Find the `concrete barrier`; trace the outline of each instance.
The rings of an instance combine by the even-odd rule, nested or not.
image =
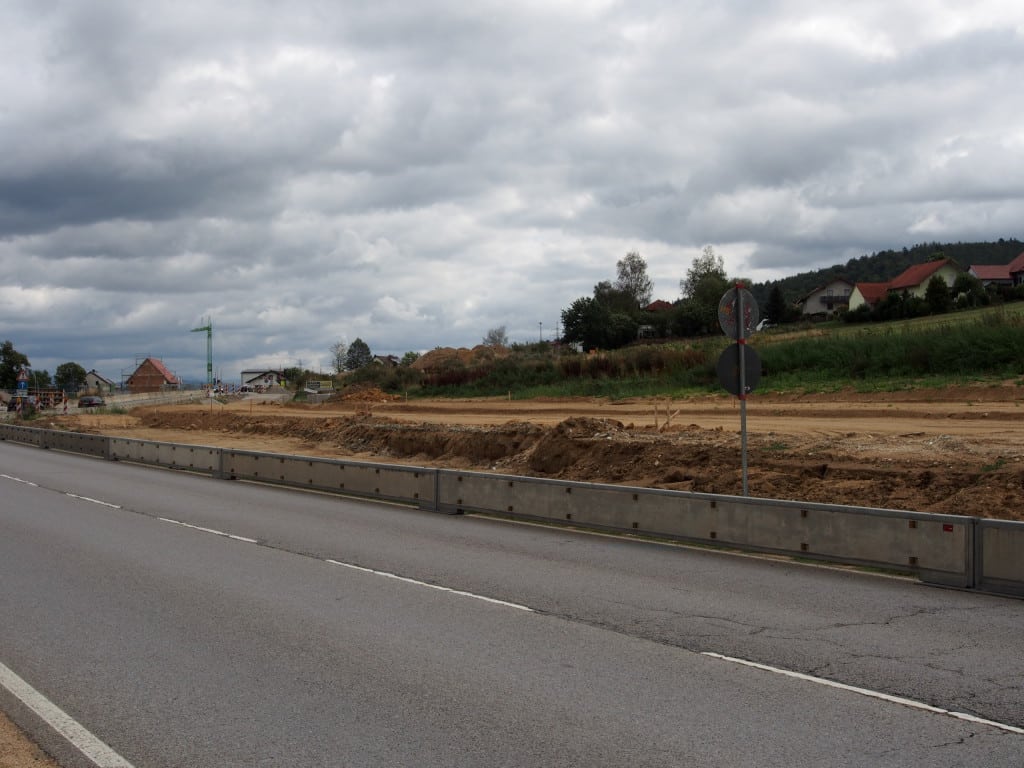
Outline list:
[[[828,561],[878,567],[913,573],[928,582],[962,587],[972,586],[974,576],[973,518],[888,510],[637,488],[445,470],[439,473],[438,508],[450,512],[484,512],[677,539]]]
[[[218,448],[187,445],[115,437],[110,439],[109,458],[113,460],[120,460],[168,468],[188,470],[219,477],[221,473],[222,450]]]
[[[392,465],[244,451],[223,450],[223,478],[266,482],[366,498],[414,504],[425,509],[435,509],[435,470],[401,465]]]
[[[102,435],[51,430],[41,430],[43,433],[41,441],[41,447],[45,448],[77,453],[104,458],[108,458],[110,437]]]
[[[776,553],[822,561],[879,567],[918,575],[924,582],[1024,596],[1024,523],[849,506],[817,504],[575,482],[224,449],[47,430],[0,423],[0,439],[117,460],[192,471],[226,479],[239,479],[407,504],[444,513],[478,512],[717,545],[743,550]]]
[[[977,572],[974,586],[981,590],[1024,596],[1024,523],[1019,522],[979,519],[976,530]]]
[[[13,424],[2,424],[0,427],[0,439],[5,440],[33,445],[41,447],[46,430]]]

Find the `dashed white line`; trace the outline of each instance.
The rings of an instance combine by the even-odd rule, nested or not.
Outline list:
[[[0,663],[0,684],[28,707],[65,738],[80,752],[99,768],[134,768],[131,764],[112,749],[2,663]]]
[[[1010,733],[1024,734],[1024,728],[1014,726],[964,713],[948,710],[910,699],[867,689],[789,670],[712,652],[702,652],[701,655],[821,685],[838,689],[920,710],[944,715],[974,723],[993,727]]]
[[[115,504],[89,497],[83,496],[69,492],[65,492],[65,495],[71,498],[82,500],[91,503],[115,509],[121,509],[120,505]]]
[[[37,483],[26,480],[16,477],[5,474],[0,474],[0,478],[1,478],[28,485],[34,487],[38,487]]]
[[[327,563],[411,584],[457,595],[468,597],[486,602],[527,612],[536,612],[532,608],[523,605],[484,596],[466,591],[458,590],[401,576],[391,573],[326,558]]]
[[[259,540],[228,533],[210,528],[195,525],[159,516],[158,520],[191,529],[235,540],[247,543],[257,544]]]

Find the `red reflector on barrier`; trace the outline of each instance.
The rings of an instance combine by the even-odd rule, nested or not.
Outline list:
[[[943,531],[946,532],[951,532],[955,529],[954,528],[953,524],[944,524],[943,527]]]

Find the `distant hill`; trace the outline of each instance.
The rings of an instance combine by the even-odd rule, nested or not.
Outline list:
[[[910,266],[926,262],[935,258],[947,257],[953,259],[965,269],[973,264],[1007,264],[1024,251],[1024,242],[1016,239],[1000,239],[995,242],[955,243],[924,243],[900,250],[886,250],[852,259],[848,262],[776,280],[753,284],[750,290],[761,307],[766,306],[770,293],[776,285],[780,287],[787,303],[795,302],[815,289],[835,279],[844,278],[852,283],[863,282],[884,282],[894,278]]]

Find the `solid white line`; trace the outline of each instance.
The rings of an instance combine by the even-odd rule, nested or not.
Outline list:
[[[114,509],[121,509],[121,506],[116,504],[106,502],[92,498],[83,496],[68,492],[64,494],[69,497],[85,501]]]
[[[131,764],[30,685],[2,663],[0,663],[0,684],[20,700],[67,740],[86,757],[100,768],[134,768]]]
[[[36,483],[12,476],[4,474],[0,474],[0,478],[11,480],[20,483],[28,485],[34,487],[39,487]]]
[[[228,533],[214,529],[199,526],[167,518],[159,517],[158,520],[195,530],[248,543],[257,544],[258,540]]]
[[[785,676],[834,688],[924,711],[945,715],[978,724],[994,727],[1011,733],[1024,734],[1024,729],[1014,726],[978,717],[968,714],[948,710],[910,699],[841,683],[818,677],[712,652],[702,652],[701,655]]]
[[[387,572],[379,571],[365,567],[329,559],[325,559],[328,563],[363,572],[407,583],[457,595],[468,597],[490,603],[528,612],[536,612],[532,608],[522,605],[476,594],[429,583]]]

